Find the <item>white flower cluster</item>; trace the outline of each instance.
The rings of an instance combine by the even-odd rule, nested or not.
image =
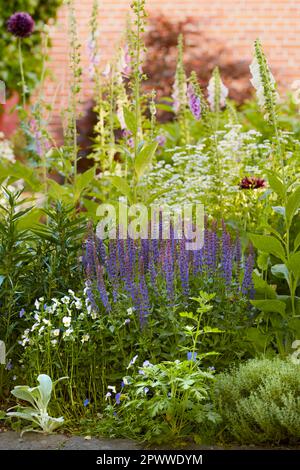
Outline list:
[[[15,156],[10,142],[7,140],[2,132],[0,132],[0,161],[4,159],[5,160],[10,162],[13,163],[15,162]]]
[[[214,134],[208,139],[201,142],[196,146],[188,146],[184,148],[174,148],[172,158],[172,164],[159,161],[145,178],[143,183],[152,196],[156,193],[158,187],[164,192],[156,201],[156,203],[174,208],[188,202],[199,202],[205,204],[210,193],[215,193],[215,161],[211,143],[217,139]],[[249,174],[262,177],[264,168],[268,165],[271,152],[271,145],[269,141],[260,142],[262,134],[253,130],[242,132],[240,125],[230,125],[223,131],[217,131],[218,152],[221,163],[222,179],[219,183],[226,194],[236,194],[238,190],[238,185],[241,178]]]
[[[82,332],[82,327],[77,324],[85,320],[87,312],[81,299],[75,295],[73,291],[69,289],[68,294],[59,299],[55,298],[51,298],[51,304],[47,305],[42,297],[35,301],[35,310],[25,315],[26,321],[33,324],[25,330],[21,338],[20,344],[25,348],[35,343],[39,344],[41,350],[42,348],[42,338],[46,339],[52,346],[56,346],[59,340],[74,340],[79,337],[82,343],[89,341],[89,334]]]

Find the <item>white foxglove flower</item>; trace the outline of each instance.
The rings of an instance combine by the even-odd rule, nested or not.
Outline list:
[[[209,83],[207,89],[208,93],[208,97],[207,99],[210,106],[211,111],[216,111],[215,106],[215,95],[217,86],[221,87],[220,88],[220,98],[219,96],[220,101],[219,104],[222,109],[226,106],[226,98],[228,97],[229,91],[227,87],[225,86],[220,77],[216,78],[216,75],[213,75],[209,81]],[[219,84],[215,82],[218,80]]]

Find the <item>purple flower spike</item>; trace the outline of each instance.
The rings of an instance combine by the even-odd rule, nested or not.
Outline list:
[[[200,99],[195,93],[195,92],[194,88],[192,84],[189,84],[187,91],[187,94],[189,106],[191,111],[193,115],[196,120],[200,120],[201,114],[201,103]]]
[[[7,30],[15,36],[19,38],[24,38],[28,37],[32,34],[34,29],[35,23],[31,15],[25,12],[17,12],[10,17],[7,22]]]

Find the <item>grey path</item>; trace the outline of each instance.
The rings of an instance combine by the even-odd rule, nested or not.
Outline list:
[[[122,439],[101,439],[97,438],[85,439],[85,437],[73,436],[68,436],[61,434],[50,435],[46,436],[38,433],[25,433],[21,439],[20,434],[12,431],[0,431],[0,451],[3,450],[141,450],[146,448],[132,440]],[[221,448],[206,446],[197,446],[195,445],[184,448],[194,450],[199,449],[203,450],[208,449],[219,449]],[[168,450],[172,449],[162,446],[158,448],[164,450]]]
[[[36,433],[25,433],[21,439],[20,434],[13,431],[3,430],[0,429],[0,451],[3,450],[142,450],[146,448],[134,441],[127,439],[101,439],[97,438],[85,439],[85,437],[63,435],[63,434],[44,435]],[[224,448],[215,446],[200,446],[195,444],[183,448],[186,450],[224,450]],[[266,448],[251,446],[241,446],[239,447],[231,447],[231,449],[242,450],[246,449],[249,450],[266,449]],[[151,449],[169,450],[173,447],[158,446]],[[269,449],[280,449],[289,450],[289,447],[269,447]]]

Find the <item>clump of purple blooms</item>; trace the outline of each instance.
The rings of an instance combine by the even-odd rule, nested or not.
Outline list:
[[[15,36],[22,39],[28,37],[33,33],[34,29],[35,23],[31,15],[25,12],[16,12],[8,19],[7,24],[7,30]]]
[[[96,305],[99,299],[107,312],[111,310],[113,305],[125,296],[139,317],[141,326],[145,324],[156,303],[172,306],[182,303],[186,304],[191,296],[196,295],[201,287],[230,296],[234,295],[252,298],[254,293],[252,275],[254,264],[254,256],[252,248],[242,256],[240,240],[238,234],[234,238],[229,232],[223,222],[220,229],[214,221],[210,228],[206,226],[204,236],[204,245],[201,249],[194,251],[187,250],[185,239],[174,239],[174,230],[170,230],[170,239],[162,239],[161,230],[159,239],[132,240],[131,238],[105,241],[97,239],[90,227],[85,243],[83,260],[86,277],[86,284],[90,286],[89,293],[90,303]]]

